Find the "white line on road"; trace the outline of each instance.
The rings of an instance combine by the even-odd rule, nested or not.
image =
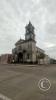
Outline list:
[[[4,94],[0,94],[0,99],[5,100],[13,100],[9,98],[8,97],[3,95]]]

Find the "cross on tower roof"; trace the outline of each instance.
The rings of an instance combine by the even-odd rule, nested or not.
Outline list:
[[[26,25],[25,29],[26,27],[26,32],[30,33],[34,33],[34,27],[31,23],[30,20],[28,25]]]

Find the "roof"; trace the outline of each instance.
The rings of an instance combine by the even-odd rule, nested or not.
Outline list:
[[[18,41],[14,44],[16,45],[24,43],[31,41],[37,42],[36,41],[32,39],[26,40],[21,39],[21,40]]]
[[[35,47],[38,49],[36,50],[43,53],[46,52],[42,49],[38,47]]]
[[[20,44],[26,40],[23,39],[18,40],[15,44],[16,45]]]

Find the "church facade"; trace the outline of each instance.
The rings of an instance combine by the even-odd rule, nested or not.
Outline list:
[[[36,46],[35,35],[34,29],[35,29],[33,25],[32,25],[30,21],[28,25],[26,25],[25,30],[25,39],[21,39],[15,43],[15,48],[12,49],[13,61],[13,62],[18,63],[38,63],[38,56],[40,53],[44,54],[44,50],[43,50]]]

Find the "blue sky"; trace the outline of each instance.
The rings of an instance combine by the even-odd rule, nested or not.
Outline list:
[[[24,38],[25,31],[25,27],[27,23],[28,25],[29,19],[31,21],[35,28],[35,33],[36,37],[37,45],[38,46],[45,50],[48,55],[54,58],[56,58],[56,0],[0,0],[0,54],[9,53],[11,53],[12,49],[13,48],[16,41],[21,38]]]

